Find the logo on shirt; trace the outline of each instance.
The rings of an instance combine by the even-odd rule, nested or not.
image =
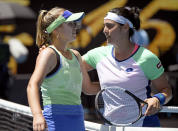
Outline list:
[[[158,70],[162,65],[160,61],[157,65]]]
[[[133,68],[127,68],[126,71],[128,72],[132,72],[133,70]]]

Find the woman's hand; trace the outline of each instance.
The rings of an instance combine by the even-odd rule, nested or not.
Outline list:
[[[147,103],[148,103],[148,105],[147,109],[145,113],[145,116],[148,116],[153,115],[160,111],[161,107],[160,102],[156,97],[152,97],[154,98],[149,98],[144,101]]]
[[[46,47],[47,49],[47,45],[43,45],[43,46],[39,48],[39,53],[40,55],[41,51],[45,49]]]
[[[47,131],[45,130],[47,127],[47,125],[45,120],[42,114],[37,114],[33,116],[33,130],[36,131]]]

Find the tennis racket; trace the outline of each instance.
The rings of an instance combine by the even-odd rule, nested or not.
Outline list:
[[[95,106],[96,110],[101,117],[104,121],[105,122],[111,125],[118,126],[127,126],[133,124],[143,117],[144,115],[144,113],[142,112],[146,111],[147,106],[148,104],[142,100],[137,97],[127,90],[119,87],[107,87],[107,88],[100,90],[97,94],[95,98]]]

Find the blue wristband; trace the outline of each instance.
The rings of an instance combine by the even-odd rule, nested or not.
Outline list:
[[[166,99],[164,95],[161,93],[157,93],[159,94],[156,94],[152,97],[155,97],[159,100],[161,105],[163,105],[164,104]]]

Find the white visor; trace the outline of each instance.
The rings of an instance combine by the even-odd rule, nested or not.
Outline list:
[[[128,23],[130,28],[133,28],[133,25],[131,21],[124,17],[111,12],[108,12],[106,18],[105,16],[104,20],[109,19],[121,24],[125,24]]]

